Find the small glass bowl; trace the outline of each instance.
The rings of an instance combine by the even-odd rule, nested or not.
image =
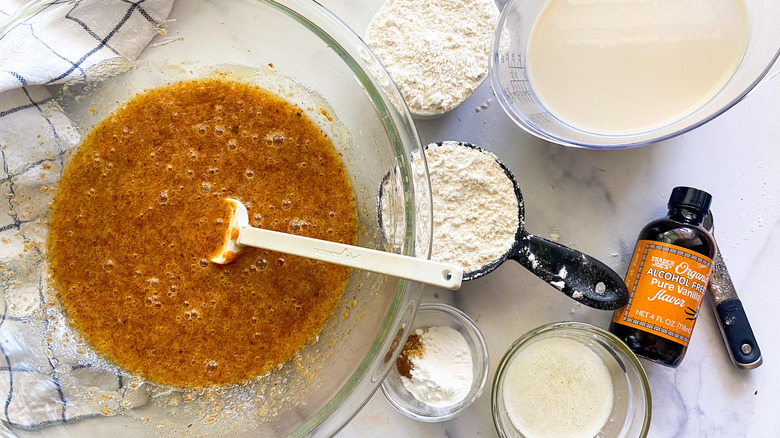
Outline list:
[[[613,382],[613,404],[611,413],[605,424],[597,436],[601,438],[632,437],[646,437],[650,423],[652,409],[650,388],[644,369],[635,355],[624,343],[610,332],[589,324],[576,322],[560,322],[545,325],[530,331],[514,342],[502,359],[498,367],[492,390],[492,409],[494,424],[500,437],[523,437],[522,433],[514,426],[506,410],[503,394],[503,385],[507,369],[521,351],[530,345],[543,339],[560,338],[576,341],[592,350],[604,363],[608,369]]]
[[[405,415],[416,420],[426,422],[437,422],[449,420],[460,415],[477,400],[481,394],[487,378],[489,363],[487,348],[483,336],[472,320],[463,312],[449,305],[429,303],[421,305],[409,332],[411,335],[416,329],[437,326],[448,326],[460,332],[466,340],[471,351],[473,367],[473,382],[468,394],[463,400],[451,406],[445,407],[433,407],[417,400],[404,386],[397,369],[394,365],[380,387],[386,398],[392,406]]]

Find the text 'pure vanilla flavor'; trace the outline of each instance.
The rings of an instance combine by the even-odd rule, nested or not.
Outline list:
[[[629,303],[615,312],[609,329],[623,340],[637,355],[667,366],[677,367],[684,357],[706,289],[716,250],[716,245],[712,237],[702,226],[703,220],[707,216],[712,197],[704,191],[687,187],[676,187],[670,196],[667,216],[649,223],[640,233],[626,276],[626,284],[629,291]]]

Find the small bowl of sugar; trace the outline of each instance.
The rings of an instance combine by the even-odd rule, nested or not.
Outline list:
[[[463,312],[449,305],[428,303],[421,305],[414,322],[410,329],[410,334],[394,367],[385,379],[381,387],[388,402],[400,412],[413,419],[426,422],[437,422],[452,419],[466,411],[481,395],[487,378],[489,363],[487,348],[483,337],[473,321]]]
[[[589,324],[577,322],[559,322],[545,325],[530,331],[513,343],[499,364],[493,386],[492,397],[492,410],[494,423],[499,436],[505,438],[549,437],[557,436],[591,438],[630,438],[647,436],[651,417],[652,405],[649,384],[642,365],[628,346],[610,332]]]

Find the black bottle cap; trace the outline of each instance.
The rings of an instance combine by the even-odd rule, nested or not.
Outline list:
[[[684,206],[698,209],[705,213],[708,212],[711,203],[712,197],[709,193],[695,188],[681,186],[674,188],[669,199],[668,206]]]

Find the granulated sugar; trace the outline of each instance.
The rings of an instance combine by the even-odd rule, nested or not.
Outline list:
[[[385,67],[399,88],[410,110],[417,114],[441,114],[459,105],[473,93],[487,74],[490,45],[499,13],[493,0],[388,0],[372,19],[366,34],[366,41]]]
[[[551,438],[564,437],[589,438],[597,436],[609,418],[614,400],[612,379],[609,370],[600,357],[588,346],[570,339],[550,337],[534,342],[523,349],[509,363],[503,383],[503,401],[511,423],[526,437]]]
[[[513,184],[493,154],[454,142],[443,142],[441,146],[434,144],[428,145],[425,152],[430,176],[433,206],[433,238],[431,259],[461,265],[466,273],[473,272],[498,259],[509,251],[514,243],[519,224],[519,207]]]

